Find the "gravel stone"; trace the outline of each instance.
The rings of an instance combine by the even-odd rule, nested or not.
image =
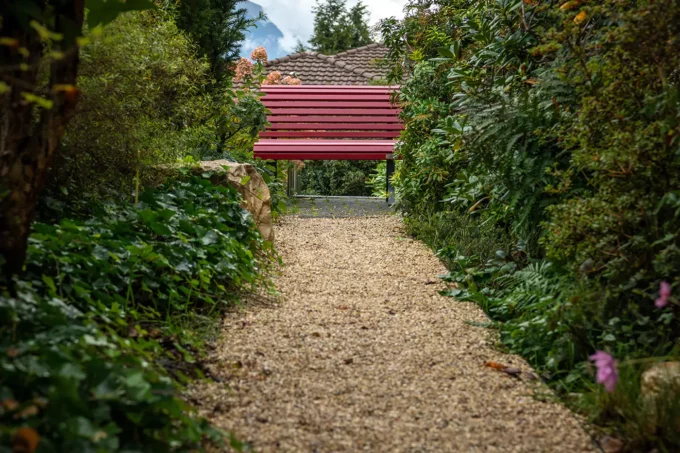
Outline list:
[[[489,322],[478,306],[438,295],[445,286],[436,278],[446,270],[425,245],[407,236],[397,215],[353,218],[313,218],[285,217],[276,227],[277,246],[285,264],[275,282],[281,295],[275,300],[251,302],[225,319],[223,334],[214,353],[212,370],[223,382],[200,383],[189,390],[187,396],[198,405],[200,414],[262,452],[574,452],[595,451],[577,416],[544,395],[551,393],[539,381],[524,378],[533,372],[521,357],[501,353],[493,346],[498,340],[492,331],[469,324]],[[522,379],[484,365],[490,361],[517,370]]]

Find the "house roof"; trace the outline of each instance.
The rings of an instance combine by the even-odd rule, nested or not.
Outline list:
[[[304,85],[368,85],[373,81],[382,80],[386,75],[386,71],[378,66],[377,62],[387,55],[387,47],[381,44],[369,44],[369,45],[353,49],[330,56],[315,52],[301,52],[272,60],[264,64],[267,72],[279,71],[284,76],[294,72]]]

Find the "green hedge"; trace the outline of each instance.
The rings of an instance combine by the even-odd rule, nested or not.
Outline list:
[[[598,422],[617,426],[632,448],[672,451],[680,447],[676,426],[680,411],[675,412],[675,421],[658,416],[657,423],[640,423],[644,412],[639,387],[623,382],[623,375],[638,383],[640,376],[653,362],[680,359],[680,307],[674,295],[663,308],[655,305],[662,281],[670,283],[672,295],[680,288],[680,98],[680,5],[675,0],[622,2],[613,0],[585,2],[435,0],[431,2],[410,1],[405,21],[384,20],[382,26],[395,84],[407,68],[411,75],[401,89],[402,117],[407,125],[397,149],[402,159],[395,178],[399,199],[414,233],[438,248],[459,288],[450,293],[460,300],[475,300],[498,322],[504,344],[512,351],[527,356],[554,388]],[[588,358],[597,350],[605,350],[619,361],[621,383],[611,395],[595,384]],[[498,249],[490,254],[489,243]]]

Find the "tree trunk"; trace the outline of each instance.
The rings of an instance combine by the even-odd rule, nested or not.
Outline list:
[[[34,31],[18,21],[12,16],[5,16],[1,34],[15,39],[31,53],[27,62],[14,48],[0,45],[0,60],[3,66],[12,69],[2,73],[2,80],[11,87],[11,91],[1,96],[0,117],[0,263],[2,276],[11,277],[21,273],[24,265],[30,227],[35,215],[39,195],[44,186],[50,164],[63,136],[67,123],[74,113],[77,100],[76,82],[79,55],[74,37],[81,34],[84,14],[84,0],[61,0],[52,4],[55,21],[55,31],[64,35],[64,41],[53,43],[52,49],[64,52],[64,58],[48,62],[49,78],[48,93],[39,93],[39,73],[44,45]],[[40,115],[36,119],[36,106],[24,98],[23,93],[37,94],[52,101],[52,108],[40,110]],[[27,63],[29,68],[26,72],[19,67],[21,63]]]

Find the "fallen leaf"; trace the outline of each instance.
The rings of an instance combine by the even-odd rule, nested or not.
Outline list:
[[[500,370],[507,368],[507,366],[493,361],[489,361],[485,362],[484,366],[495,369]]]
[[[580,13],[575,16],[574,21],[575,24],[580,24],[586,20],[587,19],[587,15],[585,11],[581,11]]]

